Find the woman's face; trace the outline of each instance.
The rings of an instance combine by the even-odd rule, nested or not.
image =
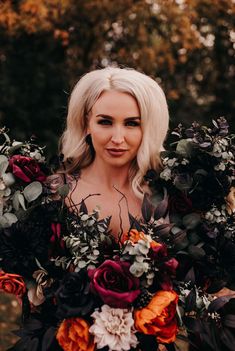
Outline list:
[[[95,150],[95,157],[103,162],[112,166],[119,167],[130,165],[132,160],[136,157],[142,139],[141,118],[138,105],[134,97],[126,93],[120,92],[113,90],[103,92],[92,108],[89,116],[88,131],[91,135],[92,143]]]

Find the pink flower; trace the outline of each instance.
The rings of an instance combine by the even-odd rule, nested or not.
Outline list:
[[[93,325],[89,329],[90,333],[94,335],[94,340],[97,345],[98,349],[108,346],[109,350],[118,351],[129,350],[133,347],[134,348],[137,346],[138,342],[137,338],[134,332],[134,321],[132,316],[132,312],[127,309],[112,308],[107,305],[103,305],[100,312],[96,311],[90,316],[93,317],[94,321]]]
[[[21,155],[13,155],[9,161],[9,164],[12,170],[12,172],[16,178],[20,179],[26,183],[31,183],[29,182],[36,181],[43,182],[46,178],[45,174],[42,171],[40,167],[39,163],[30,157],[26,157]]]
[[[129,306],[137,297],[140,293],[139,284],[139,279],[133,276],[129,271],[130,265],[128,262],[118,261],[106,260],[99,268],[93,269],[88,270],[88,274],[91,281],[90,288],[92,292],[98,294],[105,304],[107,304],[112,307],[119,308],[125,308]]]

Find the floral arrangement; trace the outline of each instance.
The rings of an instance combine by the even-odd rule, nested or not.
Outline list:
[[[43,188],[42,184],[46,179],[45,159],[42,148],[33,142],[33,138],[28,142],[11,141],[7,133],[6,127],[5,128],[0,129],[0,227],[9,227],[25,214],[27,210],[35,205],[37,199],[39,202],[41,197]]]
[[[56,174],[45,178],[32,178],[27,184],[39,182],[41,191],[31,202],[26,199],[25,209],[19,200],[19,208],[14,207],[12,197],[18,190],[24,197],[27,186],[23,177],[11,184],[11,193],[3,196],[5,213],[11,213],[18,219],[7,225],[2,225],[0,236],[0,289],[18,295],[22,302],[22,328],[15,333],[21,338],[11,351],[36,350],[57,350],[74,351],[111,350],[115,351],[141,350],[156,351],[161,343],[168,350],[177,350],[178,339],[188,341],[192,350],[233,350],[235,321],[235,226],[234,222],[235,160],[234,135],[230,134],[225,118],[219,118],[210,128],[194,123],[188,130],[181,125],[172,132],[172,142],[162,156],[163,169],[159,174],[152,170],[147,171],[145,179],[152,191],[152,196],[144,195],[142,207],[142,220],[138,221],[130,213],[130,231],[121,233],[116,241],[109,229],[110,217],[100,219],[98,207],[89,214],[84,200],[79,204],[73,204],[69,193],[71,182],[78,182],[78,176],[67,178]],[[0,150],[8,163],[2,168],[5,174],[18,175],[12,168],[12,153],[7,152],[12,146],[8,140],[9,148]],[[14,151],[14,155],[33,159],[34,155],[20,147]],[[41,175],[43,159],[38,158],[35,168]],[[26,217],[17,217],[20,206],[30,214]],[[28,167],[21,163],[21,172],[28,175]],[[34,146],[33,152],[43,149]],[[71,205],[65,205],[65,196]],[[3,184],[8,184],[2,174]]]

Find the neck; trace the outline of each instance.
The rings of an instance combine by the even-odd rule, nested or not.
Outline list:
[[[129,173],[130,165],[126,165],[122,167],[115,167],[105,164],[99,159],[95,159],[92,164],[83,170],[82,175],[86,181],[92,183],[96,183],[97,185],[102,184],[102,188],[103,187],[110,191],[114,191],[115,188],[121,191],[129,188],[130,184],[129,179]]]

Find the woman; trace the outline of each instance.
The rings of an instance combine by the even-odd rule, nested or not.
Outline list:
[[[128,209],[135,217],[140,217],[141,202],[144,192],[148,191],[143,178],[149,168],[159,170],[161,166],[160,155],[167,132],[169,117],[165,95],[159,85],[151,78],[135,70],[108,67],[108,68],[93,71],[83,76],[73,89],[69,103],[66,129],[61,138],[61,151],[64,156],[66,174],[73,174],[79,172],[79,180],[73,182],[71,191],[66,202],[68,207],[74,210],[76,206],[82,199],[86,199],[86,204],[89,212],[99,204],[101,217],[112,215],[110,226],[115,237],[121,232],[129,229]],[[99,196],[89,196],[98,192]]]

